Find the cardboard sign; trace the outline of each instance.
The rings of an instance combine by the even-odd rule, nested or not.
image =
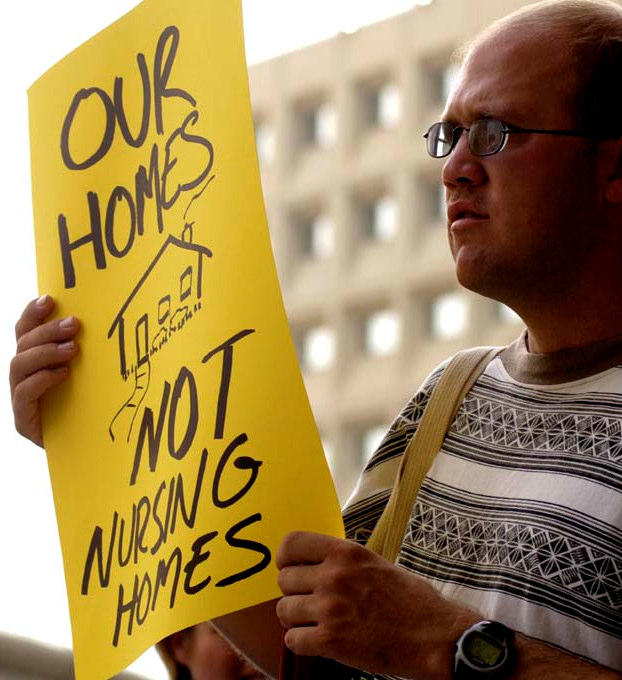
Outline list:
[[[240,0],[145,0],[136,9],[77,49],[37,81],[29,91],[33,189],[39,289],[56,297],[61,315],[75,314],[82,320],[81,351],[67,383],[52,393],[44,405],[44,434],[62,546],[73,633],[77,679],[111,677],[159,639],[179,629],[278,596],[274,555],[284,534],[297,528],[341,536],[343,531],[338,502],[304,390],[279,291],[262,200],[249,99]]]

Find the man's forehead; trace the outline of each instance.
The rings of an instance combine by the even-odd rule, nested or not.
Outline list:
[[[518,32],[514,34],[504,33],[490,37],[476,45],[468,54],[462,66],[456,85],[445,110],[443,118],[457,122],[485,117],[496,117],[518,124],[525,123],[533,126],[536,122],[533,117],[545,119],[553,113],[557,116],[568,116],[568,80],[570,57],[566,41],[551,35],[551,41],[536,41]],[[545,108],[557,110],[552,112]]]

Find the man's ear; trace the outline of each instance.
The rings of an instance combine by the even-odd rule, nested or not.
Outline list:
[[[183,630],[175,633],[170,636],[169,637],[170,648],[175,661],[180,664],[187,667],[190,659],[190,638],[187,631]]]
[[[622,203],[622,138],[603,142],[609,146],[607,157],[607,171],[605,189],[605,197],[608,203],[613,204],[618,204]]]

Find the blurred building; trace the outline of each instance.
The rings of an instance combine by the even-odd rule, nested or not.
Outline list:
[[[345,501],[362,467],[397,412],[437,362],[464,346],[509,343],[522,328],[516,316],[504,306],[458,288],[446,242],[444,200],[440,182],[441,161],[428,158],[421,135],[439,116],[457,70],[450,58],[455,49],[492,21],[527,3],[515,0],[435,0],[430,4],[361,29],[254,66],[250,70],[251,94],[265,200],[280,281],[310,400],[341,498]]]
[[[0,632],[0,679],[5,680],[74,680],[73,658],[70,650],[53,647],[27,639]],[[143,676],[125,671],[117,676],[112,680],[148,680]]]

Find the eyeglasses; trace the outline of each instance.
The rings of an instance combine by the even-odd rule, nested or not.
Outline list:
[[[443,158],[450,154],[458,142],[463,131],[467,131],[469,149],[472,154],[478,156],[489,156],[497,153],[504,149],[509,134],[549,134],[553,135],[594,139],[595,135],[576,130],[562,130],[528,129],[515,127],[495,119],[483,119],[473,122],[470,128],[454,125],[449,122],[440,122],[433,124],[423,136],[427,142],[427,150],[429,155],[435,158]]]

